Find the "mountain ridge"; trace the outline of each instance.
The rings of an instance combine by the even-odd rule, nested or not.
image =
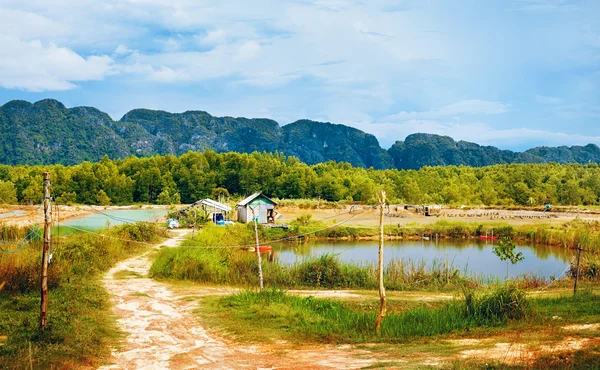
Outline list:
[[[0,164],[73,164],[85,161],[96,161],[107,155],[112,158],[123,158],[131,155],[146,156],[157,154],[179,155],[189,151],[203,151],[209,148],[218,152],[233,151],[249,153],[255,151],[278,152],[297,157],[305,163],[314,164],[328,161],[347,162],[356,167],[372,167],[376,169],[417,169],[425,166],[448,165],[466,165],[476,167],[508,163],[579,163],[600,162],[600,149],[595,143],[582,146],[537,147],[521,152],[514,152],[434,134],[417,133],[409,135],[402,141],[398,140],[387,150],[381,147],[376,136],[346,125],[302,119],[282,126],[268,118],[216,117],[203,110],[190,110],[180,113],[140,108],[131,110],[115,121],[106,113],[92,106],[67,108],[57,99],[46,99],[33,103],[22,100],[11,100],[0,107]]]

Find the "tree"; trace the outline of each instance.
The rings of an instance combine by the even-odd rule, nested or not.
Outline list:
[[[43,199],[43,188],[42,183],[43,181],[41,177],[35,176],[37,177],[30,178],[28,186],[23,190],[22,195],[22,201],[29,204],[34,204],[41,203]]]
[[[97,195],[96,198],[98,204],[104,206],[108,206],[111,204],[111,200],[109,196],[101,189],[102,190],[99,190]]]
[[[168,205],[172,204],[171,201],[171,197],[168,190],[166,189],[165,188],[159,195],[157,199],[157,203],[159,204]]]
[[[0,179],[0,203],[15,204],[17,203],[17,196],[15,187],[13,183],[8,181],[1,181]]]
[[[499,245],[493,247],[493,251],[495,255],[499,257],[501,261],[506,261],[507,267],[506,280],[509,276],[509,263],[514,265],[525,258],[521,252],[515,253],[516,246],[512,239],[505,237],[500,240]]]

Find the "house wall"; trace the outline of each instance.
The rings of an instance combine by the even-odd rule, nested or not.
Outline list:
[[[246,223],[250,221],[248,221],[247,212],[247,208],[243,206],[237,206],[236,208],[237,210],[238,222],[241,222]]]
[[[253,221],[253,215],[251,207],[255,209],[255,213],[258,217],[257,221],[262,224],[267,223],[267,210],[274,209],[275,205],[264,199],[259,198],[254,200],[245,206],[237,206],[238,216],[238,222],[248,223]]]

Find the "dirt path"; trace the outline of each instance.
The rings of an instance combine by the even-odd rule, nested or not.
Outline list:
[[[115,350],[110,364],[101,367],[102,370],[115,369],[196,369],[200,368],[221,369],[300,369],[359,368],[371,364],[376,360],[361,358],[365,354],[343,347],[323,346],[318,349],[282,349],[279,345],[276,351],[268,348],[235,345],[208,332],[190,311],[196,303],[180,300],[181,296],[172,292],[165,284],[151,280],[147,276],[151,264],[148,252],[119,263],[106,274],[104,281],[106,288],[113,297],[114,310],[121,328],[128,335],[122,347]],[[162,246],[171,247],[178,245],[186,234],[187,230],[176,230],[176,236],[166,241]]]

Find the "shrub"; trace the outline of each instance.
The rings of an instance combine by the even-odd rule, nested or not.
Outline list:
[[[486,294],[477,297],[470,289],[464,288],[463,291],[465,298],[464,311],[466,316],[474,318],[478,321],[489,322],[504,322],[509,319],[519,319],[524,317],[528,314],[529,307],[525,292],[512,283],[507,283],[497,288]]]

